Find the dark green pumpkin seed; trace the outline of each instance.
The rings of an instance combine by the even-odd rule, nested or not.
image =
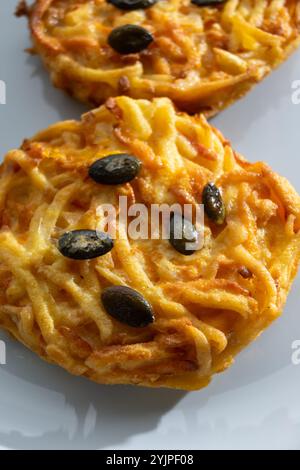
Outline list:
[[[202,201],[204,208],[205,212],[208,217],[218,225],[224,224],[226,213],[225,208],[220,191],[213,183],[209,183],[203,188]]]
[[[129,54],[136,53],[140,52],[145,49],[150,45],[153,40],[152,34],[142,27],[137,25],[128,24],[116,28],[112,30],[108,37],[108,43],[114,50],[120,54]]]
[[[171,215],[170,224],[170,237],[169,241],[171,245],[175,248],[175,250],[184,255],[192,255],[196,250],[189,247],[189,243],[196,243],[198,239],[198,234],[196,229],[192,222],[185,218],[181,215],[175,213]]]
[[[89,169],[89,176],[98,183],[109,185],[116,185],[129,182],[135,178],[141,169],[142,163],[135,157],[128,154],[113,154],[95,161]]]
[[[95,258],[104,255],[113,249],[113,241],[108,234],[99,231],[91,230],[74,230],[63,234],[58,241],[58,248],[63,256],[76,260],[86,260]]]
[[[107,3],[109,3],[122,10],[127,10],[127,11],[139,9],[146,9],[154,5],[159,0],[107,0]]]
[[[145,327],[154,322],[154,313],[152,307],[146,299],[138,292],[126,286],[113,286],[105,289],[102,294],[101,297],[102,302],[105,309],[108,314],[120,322],[132,327],[139,328]]]
[[[222,4],[226,2],[228,0],[191,0],[191,4],[192,3],[198,6],[214,6]]]

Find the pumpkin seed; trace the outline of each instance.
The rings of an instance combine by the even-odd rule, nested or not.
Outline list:
[[[64,233],[60,238],[58,242],[58,248],[63,256],[76,260],[86,260],[95,258],[104,255],[113,249],[113,241],[107,233],[91,230],[75,230]]]
[[[95,161],[91,166],[89,170],[89,176],[98,183],[109,185],[116,185],[126,183],[134,179],[141,169],[141,162],[134,156],[127,154],[113,154]]]
[[[210,182],[204,187],[202,197],[202,204],[203,202],[205,212],[210,219],[214,221],[218,225],[224,224],[226,213],[225,208],[220,191],[215,185],[215,184]]]
[[[191,0],[192,3],[198,6],[214,6],[225,3],[228,0]]]
[[[108,43],[114,50],[120,54],[131,54],[140,52],[145,49],[150,45],[153,40],[152,34],[144,28],[137,25],[127,24],[118,27],[112,30],[108,37]]]
[[[189,248],[189,243],[196,243],[198,239],[198,234],[196,229],[192,222],[185,218],[181,215],[173,213],[170,220],[170,237],[169,241],[172,246],[180,253],[186,255],[192,255],[196,250]]]
[[[154,322],[154,315],[152,307],[146,299],[138,292],[131,288],[124,286],[113,286],[105,289],[102,294],[101,297],[102,302],[105,309],[108,314],[120,322],[132,327],[139,328],[145,327]]]
[[[127,11],[139,9],[146,9],[154,5],[158,0],[107,0],[107,3],[109,3],[122,10],[127,10]]]

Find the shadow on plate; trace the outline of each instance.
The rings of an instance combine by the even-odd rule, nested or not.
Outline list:
[[[94,449],[115,446],[130,439],[131,436],[146,433],[156,428],[161,418],[177,404],[184,396],[186,392],[161,389],[149,389],[141,387],[121,386],[105,386],[96,384],[83,378],[71,376],[63,370],[38,359],[35,355],[1,333],[1,338],[6,340],[7,348],[7,364],[0,368],[1,381],[0,404],[0,443],[14,449]],[[1,422],[5,423],[5,429],[12,427],[12,432],[1,432]],[[54,423],[52,417],[47,415],[51,410],[42,410],[48,405],[54,414]],[[19,403],[13,403],[15,393]],[[18,406],[21,410],[16,418]],[[9,402],[8,407],[3,404]],[[36,402],[37,408],[33,408]]]

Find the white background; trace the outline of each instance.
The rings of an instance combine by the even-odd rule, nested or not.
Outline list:
[[[57,367],[48,365],[18,344],[1,333],[0,338],[7,340],[7,364],[0,367],[0,448],[29,449],[212,449],[267,448],[300,449],[300,367],[291,364],[292,342],[300,338],[299,295],[299,277],[294,286],[283,315],[265,334],[238,357],[236,363],[229,371],[216,377],[211,385],[202,391],[190,393],[119,386],[109,387],[97,385],[69,375]],[[300,79],[300,51],[242,100],[213,120],[213,124],[220,128],[231,141],[234,147],[250,160],[264,160],[293,183],[300,192],[300,153],[299,149],[300,105],[291,104],[292,82]],[[0,153],[1,157],[10,149],[19,146],[24,138],[58,120],[78,117],[85,108],[51,86],[38,58],[27,55],[22,51],[30,45],[25,19],[15,19],[13,13],[17,0],[2,0],[0,7],[0,78],[7,83],[7,105],[0,105]]]

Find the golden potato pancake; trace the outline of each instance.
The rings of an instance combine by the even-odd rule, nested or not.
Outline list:
[[[80,100],[98,105],[103,103],[110,96],[126,95],[136,98],[170,97],[179,109],[191,112],[203,111],[207,115],[213,115],[242,96],[288,56],[299,45],[300,17],[300,3],[296,0],[230,0],[210,5],[202,0],[109,0],[37,0],[30,9],[26,9],[23,1],[18,13],[27,12],[35,50],[39,53],[50,72],[54,85],[67,91]],[[124,2],[137,5],[148,4],[148,8],[124,9]],[[207,6],[196,5],[197,2]]]
[[[151,101],[120,97],[109,99],[105,105],[84,115],[80,121],[66,121],[51,126],[6,155],[0,171],[0,325],[41,357],[61,366],[73,374],[84,376],[100,383],[115,384],[119,383],[193,390],[207,385],[213,374],[229,367],[236,353],[257,337],[281,312],[298,266],[300,251],[300,198],[287,180],[277,175],[264,162],[249,163],[231,148],[230,143],[200,115],[191,116],[177,112],[169,98],[157,98]],[[152,204],[190,204],[194,207],[208,200],[211,190],[222,207],[216,219],[206,205],[203,247],[188,255],[177,250],[173,239],[131,239],[118,223],[118,235],[102,253],[93,252],[89,259],[76,257],[82,248],[86,231],[96,230],[104,214],[98,209],[109,203],[118,209],[119,196],[125,197],[129,204],[140,203],[150,208]],[[116,164],[105,166],[103,161],[111,156],[140,162],[134,166],[127,160],[126,183],[116,179]],[[72,236],[78,243],[71,254]]]

